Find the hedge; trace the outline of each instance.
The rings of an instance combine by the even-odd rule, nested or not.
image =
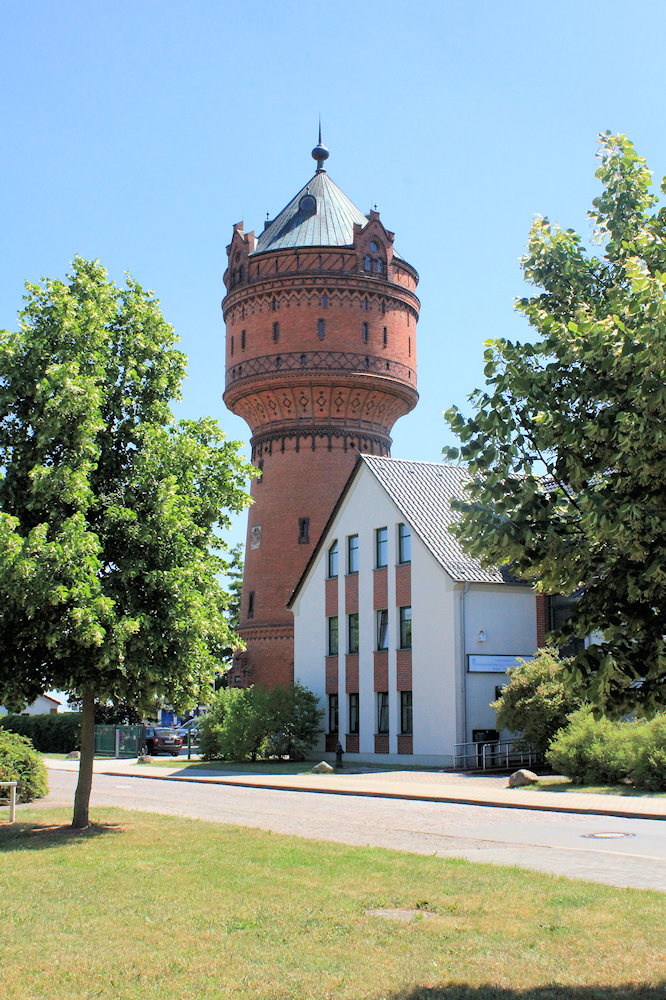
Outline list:
[[[17,781],[17,797],[19,802],[27,802],[48,794],[48,784],[46,767],[35,749],[27,738],[8,731],[0,731],[0,779],[8,781]],[[5,797],[3,788],[0,796]]]
[[[36,715],[19,715],[13,714],[0,717],[0,730],[12,732],[28,737],[37,751],[45,753],[67,753],[80,748],[81,713],[56,713]]]

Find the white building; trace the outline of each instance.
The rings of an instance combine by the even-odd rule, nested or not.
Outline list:
[[[485,568],[465,554],[447,529],[456,515],[450,509],[451,498],[462,497],[466,470],[446,465],[361,455],[290,601],[295,623],[294,676],[318,695],[327,713],[319,752],[332,751],[339,738],[347,759],[452,766],[455,745],[491,738],[496,718],[489,705],[507,679],[505,670],[537,649],[537,597],[530,587],[510,579],[501,569]]]
[[[60,713],[63,709],[63,705],[61,699],[48,694],[42,694],[33,702],[24,709],[22,713],[27,715],[54,714]],[[0,715],[7,715],[7,709],[0,705]]]

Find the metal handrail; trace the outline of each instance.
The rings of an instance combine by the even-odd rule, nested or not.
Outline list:
[[[462,769],[497,770],[505,770],[526,764],[530,766],[541,761],[543,755],[529,746],[525,747],[524,740],[516,740],[477,742],[468,742],[455,744],[453,749],[454,767]]]

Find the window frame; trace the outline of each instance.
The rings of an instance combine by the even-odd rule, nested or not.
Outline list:
[[[388,528],[385,526],[375,529],[375,568],[378,569],[388,566]]]
[[[347,650],[348,654],[358,654],[359,650],[359,616],[358,612],[354,612],[347,615]]]
[[[376,731],[378,735],[388,735],[389,731],[389,691],[377,692],[377,729]]]
[[[407,691],[400,691],[400,735],[413,735],[413,705],[412,690]]]
[[[405,522],[398,523],[398,564],[404,564],[411,563],[411,530]],[[406,558],[404,553],[407,553]]]
[[[338,577],[338,541],[336,538],[327,549],[327,579],[333,579]],[[331,570],[334,565],[334,571]]]
[[[399,609],[399,649],[412,649],[412,610],[411,605],[408,606],[401,606]]]
[[[339,734],[339,697],[337,693],[330,693],[328,696],[328,734]]]
[[[358,573],[359,559],[359,534],[353,534],[348,536],[347,537],[347,575]]]
[[[389,640],[389,632],[388,609],[378,609],[376,612],[376,651],[381,652],[388,650]]]
[[[358,734],[360,730],[360,698],[358,692],[350,692],[348,696],[348,718],[349,734]]]
[[[339,652],[339,620],[337,615],[327,617],[327,656],[337,656]]]

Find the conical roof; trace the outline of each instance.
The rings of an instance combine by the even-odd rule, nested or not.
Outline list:
[[[254,254],[272,250],[305,247],[334,247],[351,246],[353,242],[353,228],[355,223],[365,226],[369,219],[350,200],[322,169],[318,171],[279,214],[275,219],[269,221],[257,241]]]

